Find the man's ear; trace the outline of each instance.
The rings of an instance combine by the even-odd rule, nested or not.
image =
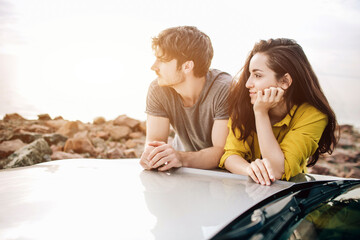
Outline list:
[[[194,62],[192,61],[187,61],[183,63],[182,68],[184,72],[185,73],[189,73],[193,70],[194,66]]]
[[[282,78],[280,84],[281,84],[280,87],[285,90],[289,88],[290,87],[292,83],[292,79],[290,75],[291,74],[286,73]]]

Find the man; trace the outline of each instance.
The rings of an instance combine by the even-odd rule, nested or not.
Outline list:
[[[151,68],[159,77],[151,83],[148,91],[146,111],[147,115],[147,131],[145,148],[140,161],[141,166],[145,169],[157,169],[162,172],[174,167],[189,167],[207,169],[216,168],[223,153],[224,146],[228,132],[227,124],[228,118],[227,97],[232,78],[229,74],[216,70],[209,70],[213,54],[213,48],[209,37],[195,27],[183,26],[166,29],[156,37],[152,39],[152,47],[155,53],[156,60]],[[176,134],[173,145],[167,143],[171,124]]]

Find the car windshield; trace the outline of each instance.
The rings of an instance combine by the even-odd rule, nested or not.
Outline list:
[[[290,240],[301,239],[307,240],[314,239],[360,239],[360,187],[358,185],[328,202],[321,203],[301,221],[296,226],[289,238]]]
[[[320,239],[332,239],[338,235],[337,239],[345,239],[349,236],[359,235],[359,197],[360,180],[339,180],[335,181],[317,181],[301,183],[296,184],[284,190],[265,199],[241,215],[216,235],[212,239]],[[312,231],[307,231],[310,226]]]

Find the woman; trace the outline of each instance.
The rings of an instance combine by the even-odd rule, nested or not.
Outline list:
[[[219,166],[237,174],[249,175],[254,181],[263,185],[269,185],[277,179],[288,179],[302,172],[307,172],[307,166],[312,166],[317,162],[319,155],[326,152],[331,153],[337,141],[335,131],[337,124],[335,115],[322,91],[317,78],[307,58],[300,45],[292,39],[277,39],[263,40],[256,44],[247,59],[238,81],[233,84],[229,97],[230,119],[228,124],[229,132],[225,147],[225,152],[220,161]]]

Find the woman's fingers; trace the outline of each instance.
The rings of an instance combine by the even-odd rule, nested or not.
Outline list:
[[[258,183],[263,184],[261,185],[265,185],[265,181],[263,175],[263,174],[257,163],[255,161],[251,163],[251,167],[256,176],[257,180],[258,178]]]
[[[276,180],[275,179],[271,166],[270,162],[266,159],[256,159],[255,161],[251,162],[251,163],[248,168],[247,171],[250,177],[256,182],[263,185],[269,185]]]
[[[277,179],[273,176],[275,176],[273,170],[269,161],[265,158],[262,160],[265,166],[269,177],[272,182],[273,182]]]
[[[258,167],[260,171],[261,175],[263,179],[263,181],[261,181],[261,184],[266,185],[264,184],[269,185],[270,185],[270,178],[267,170],[264,164],[264,161],[259,159],[257,159],[256,158],[255,163]]]

